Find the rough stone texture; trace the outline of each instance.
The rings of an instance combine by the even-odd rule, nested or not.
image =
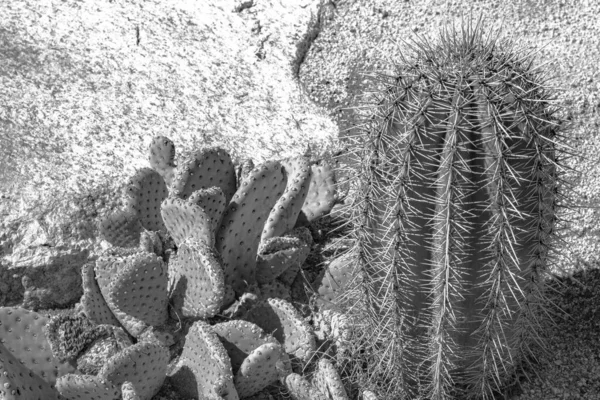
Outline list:
[[[64,304],[66,294],[48,293],[36,277],[50,277],[56,262],[24,261],[59,256],[42,256],[44,247],[62,246],[87,250],[92,261],[101,248],[96,225],[99,217],[120,207],[120,187],[136,168],[149,166],[147,148],[154,135],[168,135],[174,142],[181,158],[203,145],[225,147],[235,159],[249,157],[258,162],[303,154],[308,148],[325,149],[334,142],[337,130],[332,120],[304,94],[293,75],[311,41],[320,0],[277,1],[258,0],[243,8],[234,0],[184,1],[57,1],[14,0],[0,6],[0,213],[0,277],[0,304],[18,297],[19,278],[11,278],[16,264],[39,272],[30,277],[37,290],[30,292],[36,307]],[[31,244],[36,250],[37,257],[21,250]],[[66,285],[74,284],[76,278],[65,273]]]
[[[0,274],[2,281],[0,303],[13,304],[22,301],[25,308],[36,310],[41,309],[65,307],[74,304],[82,294],[82,290],[80,269],[87,259],[89,254],[89,249],[70,248],[66,246],[51,247],[47,245],[36,245],[24,246],[20,244],[9,257],[4,258],[0,267]]]

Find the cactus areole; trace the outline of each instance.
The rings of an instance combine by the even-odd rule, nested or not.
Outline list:
[[[389,384],[385,398],[422,397],[434,399],[477,397],[489,398],[503,387],[537,338],[539,310],[544,306],[543,282],[549,263],[558,203],[560,140],[560,125],[543,70],[534,66],[533,56],[504,39],[498,39],[498,32],[485,33],[481,21],[443,29],[436,43],[422,38],[408,44],[413,56],[402,54],[392,73],[373,74],[378,88],[370,94],[366,116],[350,139],[354,172],[358,172],[350,206],[352,218],[352,234],[356,244],[351,253],[351,267],[363,277],[354,298],[359,298],[370,332],[365,351],[381,358],[366,374]]]

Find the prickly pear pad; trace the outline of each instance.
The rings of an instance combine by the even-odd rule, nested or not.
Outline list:
[[[162,136],[155,136],[152,141],[149,147],[149,162],[152,168],[160,174],[165,181],[166,185],[170,187],[174,179],[175,169],[175,154],[176,152],[174,144],[169,138]]]
[[[142,226],[137,215],[131,211],[120,210],[108,215],[103,219],[102,219],[99,225],[100,232],[103,238],[114,246],[125,247],[135,247],[139,245],[140,235],[143,230]]]
[[[311,222],[330,212],[334,205],[336,194],[336,182],[334,168],[327,162],[323,160],[318,164],[311,165],[312,175],[308,192],[302,208],[302,214],[298,220],[302,222]]]
[[[212,328],[219,338],[229,356],[233,373],[237,373],[244,360],[253,350],[266,343],[273,343],[278,344],[277,340],[272,336],[268,334],[256,324],[247,321],[239,320],[233,320],[212,325]]]
[[[76,370],[70,363],[61,363],[53,356],[50,344],[44,334],[44,327],[48,320],[40,314],[17,307],[0,307],[0,342],[26,367],[50,384],[54,385],[58,377]]]
[[[318,291],[317,303],[322,310],[336,308],[335,302],[347,286],[354,284],[353,280],[360,278],[354,273],[353,264],[348,257],[338,257],[331,262],[326,269],[325,268],[317,279]]]
[[[340,376],[333,364],[330,360],[323,358],[318,361],[317,369],[313,378],[314,385],[323,393],[327,395],[328,393],[330,400],[349,400],[347,393]]]
[[[164,248],[163,243],[161,237],[157,231],[148,231],[144,230],[140,235],[139,246],[140,251],[146,252],[153,253],[160,257],[164,252]]]
[[[258,251],[256,267],[256,279],[259,284],[265,284],[272,281],[288,269],[287,268],[296,263],[301,264],[304,262],[310,251],[309,246],[299,238],[291,237],[273,237],[265,240],[260,246]]]
[[[121,388],[122,400],[142,400],[140,396],[138,394],[136,390],[134,385],[130,382],[124,382],[121,386]]]
[[[114,277],[107,291],[109,300],[108,305],[124,327],[132,336],[136,337],[149,326],[159,326],[165,323],[168,317],[168,295],[167,291],[168,281],[166,264],[155,254],[140,252],[126,258],[124,267]]]
[[[58,392],[47,382],[29,369],[24,365],[0,342],[0,398],[3,400],[15,400],[24,399],[51,400],[58,399]]]
[[[292,399],[297,400],[329,400],[327,396],[326,396],[318,390],[306,379],[302,376],[296,373],[292,373],[285,378],[284,384],[290,393]]]
[[[234,378],[234,383],[239,395],[243,398],[252,396],[276,381],[279,376],[279,371],[276,364],[281,363],[280,359],[283,352],[280,344],[276,343],[266,343],[253,350],[243,362]]]
[[[90,263],[86,263],[82,268],[82,284],[84,293],[81,300],[85,315],[93,322],[98,325],[103,324],[118,326],[121,325],[110,309],[103,296],[100,288],[97,282],[93,265]]]
[[[255,166],[253,161],[251,160],[253,159],[243,159],[236,167],[236,172],[237,186],[239,187],[247,175],[253,170]]]
[[[179,247],[177,259],[171,265],[173,279],[171,291],[171,299],[174,311],[181,316],[197,318],[210,318],[218,312],[224,300],[225,292],[224,274],[220,262],[220,258],[213,247],[207,245],[203,242],[188,239]]]
[[[201,189],[192,193],[187,201],[200,207],[201,207],[210,218],[212,232],[216,232],[220,224],[222,217],[227,205],[225,196],[221,188],[217,187],[210,187],[212,188]]]
[[[118,386],[113,385],[111,382],[98,376],[90,375],[85,375],[67,374],[58,379],[56,385],[58,392],[67,400],[117,400],[121,398],[121,392]]]
[[[120,270],[124,268],[126,258],[140,252],[139,249],[130,249],[114,248],[116,247],[105,250],[96,260],[94,269],[96,281],[101,290],[103,296],[106,299],[105,289],[109,286],[113,278],[118,272]]]
[[[311,176],[311,169],[308,159],[301,157],[283,160],[280,162],[284,168],[286,179],[286,187],[284,192],[272,209],[266,222],[261,237],[261,243],[270,238],[281,236],[294,227],[299,214],[303,206],[306,197],[308,193]]]
[[[211,219],[207,213],[201,207],[179,198],[175,197],[169,197],[162,202],[161,207],[161,215],[168,230],[178,247],[188,238],[205,242],[209,246],[214,246],[214,236]]]
[[[281,343],[283,343],[286,352],[305,362],[308,362],[316,350],[315,338],[311,328],[304,320],[299,312],[287,301],[280,299],[271,298],[255,305],[243,318],[248,321],[253,322],[272,335]]]
[[[244,292],[247,286],[255,283],[256,256],[264,223],[271,209],[281,195],[285,187],[285,180],[281,164],[275,160],[260,165],[250,172],[240,186],[226,209],[221,226],[216,236],[217,248],[223,259],[226,283],[232,286],[238,295]]]
[[[120,387],[125,381],[131,382],[135,387],[139,396],[143,399],[151,399],[160,389],[166,376],[167,367],[169,360],[169,350],[159,344],[148,342],[137,342],[139,343],[126,348],[109,359],[97,376],[108,380],[113,384]]]
[[[168,195],[168,190],[164,180],[157,172],[149,168],[142,168],[131,178],[125,188],[125,201],[126,205],[125,210],[137,215],[142,226],[146,229],[152,231],[166,230],[160,212],[160,206],[162,202]]]
[[[172,188],[175,196],[185,199],[188,199],[191,194],[197,190],[216,186],[222,189],[227,202],[230,200],[236,190],[236,181],[235,168],[228,152],[221,148],[216,147],[203,149],[198,151],[184,162],[179,165]]]
[[[277,279],[287,286],[287,287],[291,287],[306,258],[306,257],[300,259],[296,262],[291,264]],[[309,229],[305,227],[297,227],[285,234],[284,237],[291,237],[299,239],[306,243],[310,253],[310,248],[314,242],[311,234]],[[278,297],[283,298],[287,300],[287,297],[273,296],[271,297]]]
[[[277,279],[267,284],[259,286],[261,293],[263,299],[273,298],[277,298],[292,302],[290,287],[286,285]]]
[[[202,321],[196,321],[188,332],[183,350],[174,370],[170,375],[170,380],[181,396],[196,398],[201,398],[235,400],[240,399],[233,384],[233,379],[231,365],[226,351],[218,337],[209,325]]]
[[[98,325],[101,327],[106,327],[110,334],[106,337],[97,339],[93,343],[77,356],[77,368],[81,373],[91,375],[97,375],[107,360],[127,347],[131,346],[133,342],[130,336],[122,328],[109,325]]]

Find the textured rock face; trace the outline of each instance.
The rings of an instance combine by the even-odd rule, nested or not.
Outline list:
[[[13,304],[21,302],[25,308],[32,309],[62,308],[69,306],[78,301],[82,294],[80,269],[88,258],[89,250],[64,246],[52,247],[48,245],[18,247],[10,257],[4,258],[0,270],[2,281],[0,304]]]
[[[58,307],[69,304],[80,294],[78,272],[83,263],[94,260],[102,248],[97,236],[97,219],[119,206],[121,185],[140,167],[148,167],[147,147],[155,135],[169,135],[183,155],[205,145],[222,145],[236,158],[250,157],[257,161],[303,154],[309,145],[315,150],[331,145],[338,131],[333,121],[303,94],[294,75],[314,34],[315,18],[322,3],[318,0],[241,2],[230,0],[163,2],[92,1],[84,3],[70,0],[49,3],[26,0],[16,0],[0,8],[0,41],[2,84],[0,106],[0,305],[24,300],[32,308]]]

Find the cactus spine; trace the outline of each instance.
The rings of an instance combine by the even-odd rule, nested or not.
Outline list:
[[[392,73],[376,75],[382,90],[377,92],[370,112],[352,140],[354,164],[359,173],[351,204],[353,246],[349,267],[362,277],[353,294],[370,336],[364,341],[365,351],[379,359],[368,362],[367,378],[386,383],[384,398],[415,398],[446,399],[454,396],[491,398],[508,380],[521,360],[530,353],[531,345],[538,340],[538,312],[544,309],[543,281],[549,264],[558,207],[560,127],[543,71],[533,66],[533,56],[518,49],[509,41],[494,39],[498,31],[486,36],[481,22],[443,29],[438,44],[421,39],[410,45],[415,57],[403,57]]]

